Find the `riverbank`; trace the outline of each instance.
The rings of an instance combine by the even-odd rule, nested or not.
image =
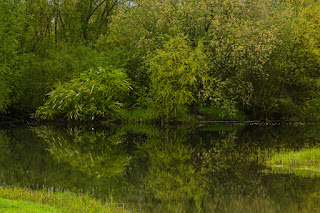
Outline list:
[[[296,175],[309,176],[320,176],[320,147],[314,147],[312,148],[306,148],[296,151],[288,151],[284,150],[274,154],[269,157],[267,161],[267,165],[273,169],[273,171],[280,173],[295,173]]]
[[[209,121],[230,122],[235,121],[239,122],[244,121],[249,121],[249,116],[245,114],[245,112],[241,110],[235,110],[232,114],[227,110],[222,108],[212,107],[199,107],[197,114],[190,114],[183,117],[177,119],[176,122],[181,123],[200,122]],[[151,112],[144,108],[134,108],[125,111],[122,117],[125,122],[130,123],[152,123],[157,122],[153,118]]]
[[[199,107],[199,108],[196,114],[186,114],[185,116],[174,121],[156,120],[152,117],[152,113],[146,108],[133,108],[124,110],[118,118],[86,120],[69,120],[62,118],[58,118],[46,120],[36,118],[31,115],[23,114],[12,114],[0,115],[0,125],[4,126],[8,126],[20,124],[45,124],[49,123],[58,124],[63,124],[84,125],[82,124],[97,126],[101,125],[118,124],[183,124],[198,123],[202,124],[209,123],[244,123],[260,125],[297,124],[315,122],[320,121],[316,117],[314,120],[293,118],[280,120],[270,119],[254,119],[251,115],[247,114],[242,110],[236,109],[232,112],[230,112],[226,109],[214,107]]]
[[[128,212],[121,204],[111,203],[103,203],[99,200],[93,198],[88,195],[78,193],[64,192],[66,193],[58,192],[34,191],[28,188],[12,187],[0,186],[0,212],[41,212],[39,213],[48,212],[97,212],[102,213],[106,212],[111,213],[115,212],[119,213],[123,213]]]

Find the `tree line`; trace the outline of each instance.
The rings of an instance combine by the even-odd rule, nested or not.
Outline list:
[[[316,0],[138,0],[131,1],[110,0],[1,0],[0,5],[0,114],[16,114],[23,113],[44,119],[91,120],[120,118],[124,111],[135,108],[146,108],[151,119],[168,122],[182,120],[188,115],[198,113],[199,107],[208,106],[223,108],[231,114],[236,110],[243,110],[253,119],[296,119],[315,118],[319,108],[320,64],[320,3]]]

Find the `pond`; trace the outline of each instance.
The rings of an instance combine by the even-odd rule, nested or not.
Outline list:
[[[299,150],[308,147],[317,147],[320,143],[320,126],[315,124],[305,125],[282,125],[264,126],[237,124],[213,124],[211,125],[186,125],[162,127],[150,125],[130,125],[102,127],[67,126],[23,126],[0,129],[0,184],[4,185],[28,187],[35,190],[60,191],[64,192],[73,191],[87,193],[106,202],[111,201],[122,204],[129,209],[147,212],[320,212],[320,175],[306,172],[301,174],[293,171],[272,169],[266,166],[267,153],[283,150]]]

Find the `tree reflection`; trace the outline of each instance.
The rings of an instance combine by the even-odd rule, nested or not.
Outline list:
[[[217,136],[209,141],[203,141],[202,137],[195,133],[196,129],[192,127],[179,126],[171,127],[164,128],[150,128],[146,135],[146,139],[137,143],[137,147],[147,160],[147,171],[144,177],[144,183],[145,191],[149,193],[147,202],[153,202],[158,203],[157,207],[159,211],[164,210],[182,210],[193,209],[197,211],[203,208],[203,202],[209,195],[211,188],[218,183],[219,175],[223,175],[230,167],[230,163],[233,155],[236,137],[236,131],[219,132]]]
[[[313,179],[289,174],[279,174],[263,172],[266,168],[261,162],[260,157],[261,150],[268,148],[276,149],[276,145],[289,147],[289,141],[295,138],[300,139],[307,138],[308,144],[314,143],[310,131],[299,131],[294,128],[283,129],[279,131],[250,129],[217,126],[200,128],[193,126],[171,126],[163,127],[148,125],[137,125],[133,126],[107,127],[92,130],[86,127],[69,127],[43,126],[0,130],[0,180],[2,184],[26,186],[36,189],[45,188],[52,191],[79,190],[91,193],[100,198],[108,199],[110,195],[117,202],[124,203],[127,207],[147,211],[166,212],[171,211],[186,212],[190,211],[217,212],[262,212],[266,209],[270,212],[284,212],[309,210],[315,207],[315,201],[320,200],[318,178]],[[295,147],[303,145],[291,144]]]
[[[40,188],[49,182],[54,185],[58,185],[59,179],[62,178],[68,168],[57,166],[53,163],[49,155],[45,152],[46,144],[42,141],[31,131],[25,128],[18,128],[12,129],[1,130],[0,135],[0,167],[1,181],[3,184],[28,186],[34,188]],[[52,170],[54,166],[56,170]]]
[[[126,151],[126,145],[124,142],[125,131],[124,133],[121,128],[113,129],[107,129],[95,131],[82,127],[72,127],[61,130],[43,126],[32,129],[48,144],[48,151],[56,162],[63,163],[84,174],[88,177],[90,188],[91,191],[97,196],[107,197],[111,191],[116,191],[120,192],[124,187],[123,186],[127,185],[125,177],[125,173],[126,167],[130,161],[130,157]]]
[[[100,131],[89,131],[84,128],[68,128],[67,131],[55,131],[51,128],[45,127],[39,127],[34,129],[41,138],[45,139],[45,140],[49,146],[48,150],[52,155],[56,161],[69,163],[73,167],[77,168],[88,175],[97,177],[116,176],[124,173],[126,166],[130,160],[130,156],[126,154],[125,148],[123,144],[123,138],[125,134],[121,129]]]

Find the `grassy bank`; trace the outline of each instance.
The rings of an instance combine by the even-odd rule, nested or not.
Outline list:
[[[306,175],[307,173],[308,177],[310,174],[314,175],[319,174],[320,176],[320,148],[316,147],[316,148],[303,149],[298,151],[283,151],[276,153],[275,153],[269,157],[267,161],[267,165],[271,167],[277,172],[279,172],[284,171],[285,173],[290,172],[297,173],[295,174],[302,175]]]
[[[135,108],[133,109],[129,109],[124,112],[123,117],[128,123],[147,123],[153,121],[150,118],[149,114],[147,109],[143,108]]]
[[[231,114],[225,109],[213,107],[200,107],[199,110],[199,116],[192,115],[187,115],[183,118],[178,119],[178,121],[183,122],[192,122],[201,120],[216,121],[244,121],[249,120],[247,116],[244,112],[240,110],[236,110],[233,114]],[[143,108],[133,108],[135,109],[130,109],[125,111],[123,115],[123,119],[127,121],[129,123],[153,123],[154,121],[152,118],[151,114],[147,109]]]
[[[15,187],[14,188],[1,186],[0,189],[0,212],[91,212],[97,212],[102,213],[106,212],[111,213],[115,212],[119,213],[124,212],[129,212],[122,205],[113,203],[108,203],[104,204],[99,200],[94,199],[87,195],[72,193],[61,193],[53,192],[55,193],[40,191],[34,191],[27,188],[23,188]]]
[[[230,114],[226,109],[214,107],[200,107],[199,109],[199,113],[203,116],[205,120],[224,121],[230,121],[228,120],[237,121],[243,121],[248,120],[248,118],[246,114],[242,111],[237,109],[234,113]]]
[[[12,200],[0,198],[0,212],[6,213],[25,212],[36,212],[47,213],[51,213],[62,212],[57,209],[57,208],[47,205],[39,204],[31,202],[19,200]]]

